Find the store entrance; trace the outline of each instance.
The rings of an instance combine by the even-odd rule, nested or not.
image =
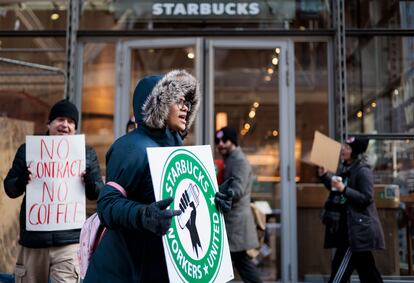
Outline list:
[[[197,38],[139,40],[122,42],[117,45],[117,65],[115,127],[116,137],[124,134],[126,122],[132,113],[132,94],[138,79],[150,74],[160,74],[175,69],[185,69],[198,77],[203,95],[202,106],[194,128],[186,140],[186,144],[211,144],[215,158],[221,158],[214,150],[214,132],[227,124],[237,129],[241,146],[253,168],[256,177],[251,200],[257,201],[260,207],[268,208],[268,236],[265,243],[269,253],[259,257],[263,279],[267,281],[297,282],[296,200],[295,187],[295,159],[294,155],[295,137],[295,119],[293,45],[290,41],[258,40],[254,39],[232,40],[225,40]]]
[[[264,242],[257,258],[264,280],[271,281],[281,280],[287,282],[295,276],[293,271],[296,264],[296,236],[295,199],[294,164],[293,147],[294,131],[294,97],[292,77],[294,67],[289,65],[289,59],[293,50],[289,42],[279,41],[243,40],[209,40],[208,45],[208,63],[207,67],[208,75],[209,97],[208,105],[213,111],[208,112],[208,128],[211,132],[208,137],[213,136],[213,131],[228,125],[238,130],[239,144],[253,168],[255,179],[252,195],[252,200],[260,207],[267,209],[267,222],[266,235]],[[214,141],[207,139],[210,143]]]

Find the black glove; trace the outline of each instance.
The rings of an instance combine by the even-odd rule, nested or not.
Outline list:
[[[215,199],[216,204],[220,210],[221,209],[225,214],[231,210],[232,205],[232,201],[234,194],[234,192],[230,189],[229,188],[231,185],[234,179],[235,178],[231,177],[224,182],[219,186],[219,192],[216,192]]]
[[[16,181],[16,188],[23,189],[26,187],[30,179],[30,175],[31,173],[28,168],[28,167],[25,166],[22,173],[19,175]]]
[[[92,174],[90,168],[86,168],[85,173],[83,177],[84,179],[85,187],[88,187],[95,188],[96,185],[95,182],[94,174]]]
[[[171,210],[166,208],[172,203],[173,199],[172,197],[162,200],[151,204],[143,206],[138,212],[141,223],[144,228],[150,231],[159,236],[166,234],[171,225],[172,217],[180,215],[182,213],[181,210]]]

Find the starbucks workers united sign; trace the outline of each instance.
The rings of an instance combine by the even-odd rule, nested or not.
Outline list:
[[[183,214],[174,218],[170,229],[163,238],[163,242],[170,282],[227,282],[233,278],[233,273],[223,215],[217,208],[214,201],[214,197],[217,190],[217,184],[210,146],[191,146],[183,147],[147,148],[148,156],[156,201],[170,197],[175,198],[169,209],[181,210]]]

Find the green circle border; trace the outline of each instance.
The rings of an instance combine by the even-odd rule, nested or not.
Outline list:
[[[216,207],[215,205],[209,205],[209,201],[210,197],[214,197],[215,193],[212,179],[204,165],[197,156],[194,155],[191,151],[184,149],[176,149],[167,158],[163,168],[163,172],[161,176],[160,187],[160,199],[164,199],[170,197],[170,193],[166,192],[166,188],[164,185],[166,182],[166,174],[167,170],[174,166],[176,161],[181,161],[183,156],[194,161],[201,166],[200,171],[202,171],[213,189],[205,193],[200,183],[191,175],[187,173],[179,175],[174,184],[179,184],[184,179],[190,179],[196,183],[205,198],[210,215],[216,212],[219,217],[220,237],[221,246],[220,244],[217,252],[219,260],[216,260],[214,266],[208,270],[214,270],[215,273],[204,275],[203,265],[209,266],[207,259],[212,249],[212,244],[209,245],[204,257],[198,260],[194,260],[188,255],[178,237],[176,221],[172,221],[171,228],[173,229],[173,233],[178,244],[179,248],[187,260],[193,263],[200,264],[203,276],[198,280],[190,276],[180,268],[178,260],[177,262],[173,255],[171,242],[168,239],[169,232],[163,237],[163,241],[168,251],[168,255],[171,259],[173,265],[181,279],[190,283],[195,281],[200,282],[214,282],[217,276],[223,257],[223,251],[224,247],[223,243],[224,237],[224,222],[223,217]],[[210,239],[213,239],[214,231],[212,222],[211,222]],[[175,199],[176,186],[172,187],[172,195]]]

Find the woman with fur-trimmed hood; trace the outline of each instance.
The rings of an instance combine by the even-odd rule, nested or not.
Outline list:
[[[107,230],[92,257],[84,282],[169,282],[161,236],[165,234],[169,228],[173,217],[180,214],[181,210],[171,210],[167,208],[174,199],[170,198],[156,202],[153,189],[146,148],[151,147],[178,146],[182,145],[182,139],[194,120],[200,104],[200,95],[196,79],[184,70],[174,70],[163,76],[149,76],[142,79],[137,85],[134,92],[133,103],[134,114],[138,127],[128,134],[121,137],[111,146],[106,156],[107,167],[106,172],[106,179],[107,183],[101,191],[98,200],[97,209],[100,220]],[[222,210],[226,200],[220,199],[220,193],[216,193],[216,202]],[[123,197],[122,191],[126,192],[127,197]]]

